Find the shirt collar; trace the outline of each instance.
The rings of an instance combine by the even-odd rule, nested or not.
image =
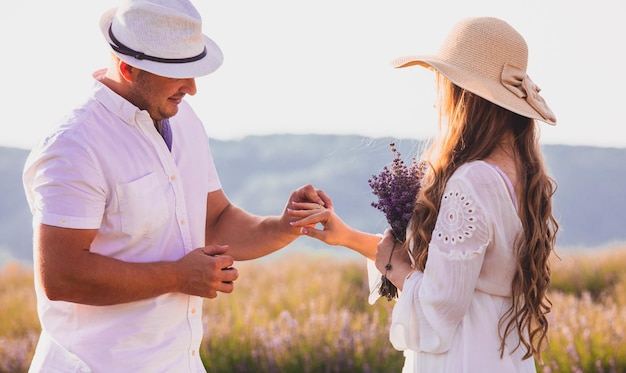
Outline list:
[[[93,96],[98,101],[108,110],[116,115],[125,123],[129,125],[137,125],[145,122],[154,123],[146,110],[141,110],[105,85],[99,80],[106,70],[99,70],[93,74],[95,82]]]

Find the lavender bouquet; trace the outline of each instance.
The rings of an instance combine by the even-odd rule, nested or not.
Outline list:
[[[375,175],[368,181],[374,195],[378,197],[377,202],[372,202],[372,206],[383,212],[392,230],[396,242],[404,243],[408,224],[411,219],[418,192],[421,186],[421,182],[425,169],[425,162],[419,162],[414,158],[408,167],[401,158],[401,154],[397,150],[393,141],[390,145],[393,156],[391,166],[385,166],[379,175]],[[379,294],[386,297],[389,302],[398,296],[397,288],[388,279],[386,275],[391,268],[391,264],[389,263],[385,266],[386,272],[381,278],[381,284],[379,288]]]

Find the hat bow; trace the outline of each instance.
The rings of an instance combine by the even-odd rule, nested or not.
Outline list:
[[[528,104],[540,114],[545,119],[555,122],[556,120],[555,116],[543,98],[539,95],[540,89],[523,70],[509,63],[505,63],[501,76],[501,81],[504,86],[520,98],[525,98]]]

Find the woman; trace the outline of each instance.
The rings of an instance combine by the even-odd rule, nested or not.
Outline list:
[[[429,164],[414,209],[405,244],[395,242],[389,229],[383,237],[358,231],[342,222],[334,212],[330,199],[325,195],[325,208],[320,209],[305,203],[294,204],[291,213],[303,218],[294,225],[302,226],[302,233],[330,244],[348,247],[375,261],[376,267],[401,291],[393,311],[390,339],[394,347],[405,352],[405,372],[536,372],[533,355],[540,361],[540,352],[546,341],[548,326],[546,315],[552,306],[546,294],[550,279],[549,257],[554,247],[558,225],[552,213],[551,199],[556,187],[554,180],[547,174],[538,143],[536,119],[554,125],[557,120],[539,94],[539,89],[526,74],[527,48],[525,41],[510,25],[496,18],[473,18],[463,20],[454,27],[437,55],[404,57],[395,61],[395,67],[418,65],[435,70],[439,91],[440,133],[422,158]],[[323,230],[304,226],[321,221]]]

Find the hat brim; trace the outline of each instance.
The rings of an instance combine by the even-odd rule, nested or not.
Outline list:
[[[510,91],[503,85],[497,81],[487,78],[478,76],[455,65],[443,60],[437,56],[433,55],[412,55],[398,58],[392,61],[392,66],[396,68],[402,68],[412,66],[421,66],[430,69],[436,70],[456,85],[493,103],[522,116],[542,121],[551,125],[556,125],[555,121],[545,118],[538,112],[524,99],[519,97]]]
[[[163,63],[142,59],[142,60],[126,55],[117,52],[111,49],[114,54],[123,61],[134,67],[147,71],[154,74],[166,77],[179,79],[194,78],[210,74],[218,69],[223,64],[223,53],[217,44],[211,39],[203,34],[204,43],[207,51],[205,58],[192,62],[180,63]],[[110,38],[108,31],[117,10],[117,7],[104,13],[100,20],[100,29],[105,39],[109,45],[114,44]]]

